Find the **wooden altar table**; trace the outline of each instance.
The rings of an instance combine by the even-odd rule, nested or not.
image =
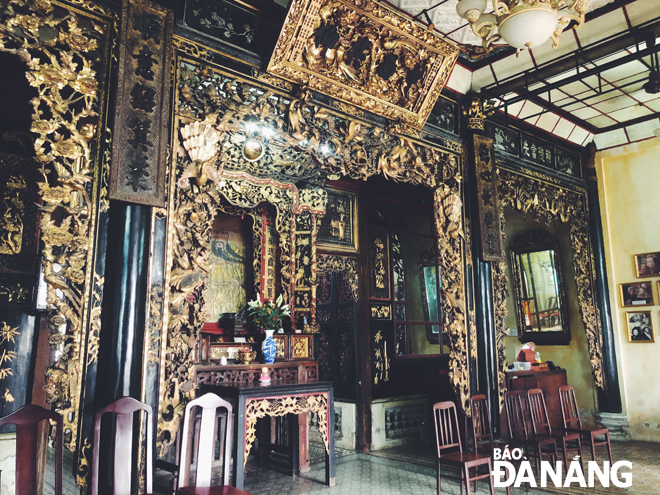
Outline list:
[[[307,428],[307,413],[316,412],[319,417],[319,428],[326,450],[325,468],[327,486],[335,486],[334,417],[334,393],[331,382],[321,382],[313,380],[288,379],[290,380],[273,380],[269,382],[229,382],[214,384],[202,384],[199,390],[200,395],[211,392],[235,404],[234,417],[234,430],[236,434],[236,441],[233,448],[233,469],[235,487],[243,490],[245,473],[244,467],[256,436],[256,423],[258,418],[284,416],[288,414],[298,414],[299,428],[291,428],[293,453],[292,458],[294,475],[298,470],[298,429]]]

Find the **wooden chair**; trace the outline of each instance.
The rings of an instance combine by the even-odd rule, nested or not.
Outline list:
[[[579,459],[583,470],[582,448],[580,434],[575,432],[563,431],[553,432],[548,417],[545,401],[542,390],[538,389],[531,389],[527,391],[530,411],[530,415],[534,432],[537,437],[550,437],[555,438],[557,444],[562,452],[565,467],[568,468],[568,449],[575,450],[579,453]],[[571,447],[568,442],[575,442],[575,446]]]
[[[229,480],[232,440],[232,407],[230,403],[211,393],[207,393],[187,404],[184,415],[179,468],[178,495],[250,495],[246,492],[229,486]],[[211,486],[212,463],[215,457],[215,443],[220,435],[220,451],[223,462],[222,485],[218,486]],[[191,462],[194,458],[196,465],[196,474],[194,487],[190,483]],[[193,427],[197,416],[196,410],[201,409],[201,419],[197,429],[196,442]],[[226,410],[225,414],[218,415],[218,408]],[[196,451],[193,458],[193,448],[196,444]]]
[[[96,412],[94,423],[93,461],[92,468],[92,495],[98,495],[99,483],[99,460],[101,421],[104,414],[114,413],[115,419],[114,460],[113,495],[132,495],[131,489],[132,475],[132,465],[133,457],[132,452],[134,440],[133,435],[134,412],[145,411],[147,416],[146,471],[146,494],[153,494],[153,429],[152,408],[148,405],[141,402],[131,397],[123,397]]]
[[[510,439],[518,445],[523,445],[527,456],[532,457],[535,461],[536,474],[540,476],[540,462],[545,459],[549,459],[552,462],[556,462],[557,456],[557,451],[556,442],[554,437],[539,437],[528,431],[527,423],[520,392],[515,391],[507,391],[505,394],[505,408]]]
[[[476,395],[471,398],[471,417],[474,447],[474,452],[492,457],[494,448],[497,447],[503,450],[506,445],[516,447],[515,442],[504,443],[498,440],[493,440],[490,418],[490,413],[486,395]],[[506,486],[507,494],[511,494],[511,486]],[[475,493],[478,488],[475,485]],[[530,488],[526,485],[527,490]]]
[[[39,480],[43,481],[43,470],[45,466],[38,462],[41,457],[39,450],[39,438],[44,430],[40,430],[41,422],[47,420],[54,421],[56,430],[55,465],[55,495],[62,495],[62,470],[63,448],[63,420],[61,415],[36,405],[25,405],[12,413],[0,419],[0,427],[10,424],[16,425],[16,474],[15,485],[17,494],[37,495],[38,491]]]
[[[607,445],[609,457],[610,465],[612,465],[612,453],[610,440],[609,429],[605,427],[601,428],[586,428],[582,426],[575,394],[573,387],[569,385],[559,387],[560,404],[562,413],[563,426],[565,431],[575,432],[580,434],[584,442],[590,445],[593,460],[596,461],[596,455],[595,446]],[[596,437],[604,435],[604,440],[597,440]]]
[[[495,494],[492,473],[492,457],[478,454],[463,453],[456,409],[454,402],[448,401],[435,404],[433,409],[436,435],[437,455],[437,495],[441,494],[441,462],[460,468],[461,482],[465,484],[467,495],[471,494],[470,483],[488,477],[491,495]],[[479,466],[487,466],[489,472],[482,474],[478,474]],[[470,477],[470,468],[475,468],[475,475]],[[452,451],[443,454],[447,449]]]

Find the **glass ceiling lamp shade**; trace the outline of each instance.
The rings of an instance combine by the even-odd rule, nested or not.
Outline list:
[[[590,0],[491,0],[493,13],[485,13],[488,2],[484,0],[460,0],[457,6],[457,14],[468,21],[474,34],[481,38],[484,49],[488,52],[493,49],[493,44],[500,40],[520,50],[540,45],[548,39],[553,39],[553,48],[557,48],[560,34],[571,22],[575,22],[574,29],[577,29],[583,25]]]
[[[553,10],[542,7],[542,3],[535,6],[522,5],[519,7],[529,7],[518,10],[513,10],[510,14],[500,17],[498,26],[501,37],[508,44],[518,49],[531,48],[539,45],[543,43],[551,37],[557,28],[558,24],[558,19],[556,14]]]
[[[474,23],[481,15],[486,9],[487,5],[487,0],[460,0],[456,7],[456,10],[459,16],[467,20],[471,23]]]

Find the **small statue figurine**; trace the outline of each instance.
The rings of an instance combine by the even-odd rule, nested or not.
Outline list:
[[[261,374],[259,380],[261,382],[270,382],[271,380],[269,370],[266,366],[261,369]]]

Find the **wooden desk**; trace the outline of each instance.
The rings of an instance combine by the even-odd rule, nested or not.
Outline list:
[[[298,465],[298,431],[304,427],[300,422],[305,421],[304,428],[307,429],[306,416],[311,411],[319,414],[319,429],[326,448],[326,485],[335,486],[334,417],[334,393],[331,382],[303,381],[297,380],[274,380],[270,382],[245,382],[223,383],[215,385],[202,385],[199,391],[201,395],[211,392],[235,404],[234,421],[234,430],[236,434],[236,441],[234,445],[233,466],[234,481],[237,489],[244,489],[244,467],[256,436],[256,423],[258,418],[284,416],[288,414],[303,415],[298,418],[300,428],[291,428],[292,444],[294,451],[292,456],[293,472],[297,475]]]
[[[527,398],[526,391],[537,388],[543,391],[550,424],[553,430],[560,431],[563,427],[562,416],[558,388],[563,385],[567,385],[566,370],[564,369],[549,371],[516,371],[506,372],[506,381],[507,389],[513,391],[523,391],[524,395],[523,408],[527,409]],[[503,434],[508,435],[508,429],[506,419],[506,413],[503,408],[500,423]]]

